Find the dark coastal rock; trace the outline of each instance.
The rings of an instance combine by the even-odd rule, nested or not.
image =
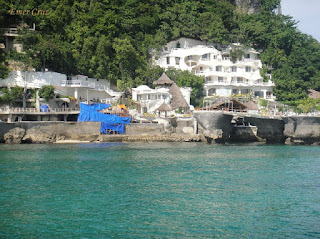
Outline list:
[[[34,127],[26,131],[26,135],[23,137],[23,141],[26,143],[52,143],[56,141],[56,135],[54,132],[41,129],[39,125],[38,127]]]
[[[17,127],[10,130],[6,133],[4,135],[4,140],[6,144],[20,144],[23,138],[24,137],[26,132],[25,129],[19,128]]]
[[[292,139],[291,141],[295,144],[311,144],[315,145],[320,142],[320,117],[318,116],[293,116],[289,117],[283,117],[283,121],[285,122],[285,127],[284,134],[286,137],[290,137]]]
[[[267,143],[284,143],[286,139],[286,136],[284,135],[285,123],[282,119],[278,117],[278,118],[259,116],[247,116],[243,119],[253,125],[257,126],[257,137],[261,138],[266,140]]]
[[[230,135],[230,141],[235,142],[255,142],[259,141],[259,138],[257,136],[257,127],[234,127]]]
[[[208,140],[208,142],[212,141],[213,142],[212,140],[222,142],[227,139],[228,139],[230,134],[232,130],[231,119],[232,121],[233,116],[228,114],[224,114],[221,112],[209,111],[211,112],[205,111],[196,111],[198,112],[194,112],[194,116],[199,124],[202,128],[203,130],[203,134]]]

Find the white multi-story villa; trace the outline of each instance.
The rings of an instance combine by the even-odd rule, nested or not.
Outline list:
[[[190,101],[191,87],[179,87],[171,80],[168,77],[164,72],[163,74],[158,80],[152,83],[156,86],[155,89],[153,89],[145,85],[142,85],[136,88],[132,88],[132,99],[137,102],[141,105],[141,113],[155,113],[163,103],[169,108],[173,111],[180,108],[183,112],[187,112],[190,108]]]
[[[111,90],[109,81],[102,79],[89,78],[89,77],[80,75],[74,76],[69,80],[65,74],[54,72],[44,72],[16,71],[12,71],[6,79],[0,79],[0,87],[11,87],[18,86],[29,89],[38,89],[45,85],[51,85],[55,87],[56,92],[62,95],[67,96],[71,96],[75,98],[79,101],[98,102],[111,103],[116,100],[121,96],[121,93]]]
[[[180,39],[170,42],[163,47],[162,51],[154,54],[154,62],[161,67],[167,69],[170,67],[188,71],[197,75],[205,77],[205,81],[204,88],[206,96],[229,96],[249,93],[255,96],[267,99],[274,99],[273,94],[273,89],[274,85],[272,81],[264,82],[260,72],[262,64],[258,57],[260,53],[251,48],[243,48],[238,44],[234,44],[226,48],[219,50],[222,46],[218,44],[207,43],[197,40],[185,38]],[[244,55],[235,61],[231,61],[231,52],[236,49],[241,49]]]

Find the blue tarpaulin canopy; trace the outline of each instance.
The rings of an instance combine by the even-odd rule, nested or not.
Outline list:
[[[49,109],[48,105],[41,105],[40,108],[42,112],[48,112],[49,110]]]
[[[124,124],[130,124],[130,117],[121,117],[117,115],[113,114],[108,114],[100,113],[99,111],[106,108],[108,108],[112,105],[99,103],[95,104],[89,105],[82,103],[80,103],[80,113],[78,117],[78,122],[89,121],[93,121],[102,122],[100,132],[103,133],[108,133],[109,130],[115,131],[119,133],[125,133],[124,130]]]

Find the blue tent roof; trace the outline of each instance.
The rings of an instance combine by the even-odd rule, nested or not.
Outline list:
[[[105,114],[98,112],[101,110],[107,108],[108,108],[112,105],[99,103],[97,104],[89,105],[82,103],[80,103],[80,113],[78,117],[78,122],[89,121],[93,121],[102,122],[100,132],[104,132],[109,129],[120,133],[124,133],[124,124],[130,124],[130,117],[121,117],[117,115],[113,114]]]

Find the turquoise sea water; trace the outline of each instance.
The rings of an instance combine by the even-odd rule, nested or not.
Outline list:
[[[170,143],[139,144],[104,143],[100,144],[54,145],[0,145],[0,238],[216,238],[320,238],[320,147],[290,146],[211,145],[195,143]]]

